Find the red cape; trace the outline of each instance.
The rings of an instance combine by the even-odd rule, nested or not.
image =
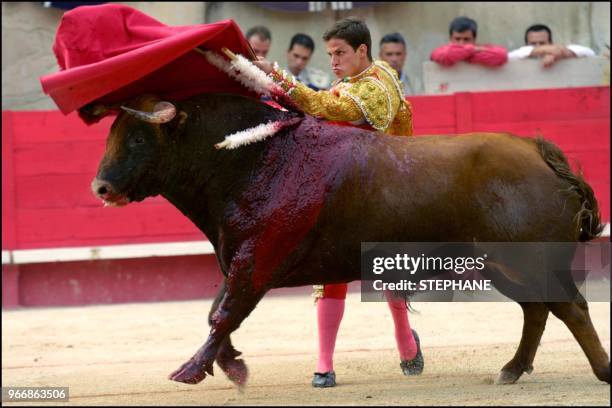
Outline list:
[[[170,27],[130,7],[116,4],[106,4],[97,6],[82,6],[65,13],[58,28],[53,49],[62,71],[39,78],[44,92],[49,94],[62,112],[67,114],[92,102],[110,104],[126,100],[145,93],[152,93],[164,98],[180,100],[203,92],[226,92],[255,96],[251,92],[227,75],[208,63],[202,55],[192,50],[196,47],[213,50],[221,54],[221,48],[226,47],[234,52],[254,59],[254,53],[234,20],[225,20],[210,24]]]

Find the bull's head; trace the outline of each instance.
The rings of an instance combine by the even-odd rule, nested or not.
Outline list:
[[[164,150],[168,142],[167,133],[181,126],[186,118],[186,114],[182,111],[177,117],[177,109],[172,103],[163,101],[151,96],[143,96],[134,102],[122,107],[123,112],[118,115],[111,128],[107,142],[105,154],[101,162],[96,176],[91,185],[94,194],[107,205],[120,206],[125,205],[132,201],[140,201],[147,197],[159,194],[163,178],[164,158]]]

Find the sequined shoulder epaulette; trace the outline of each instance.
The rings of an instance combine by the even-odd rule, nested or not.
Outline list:
[[[391,68],[385,63],[377,60],[370,69],[348,87],[340,92],[350,97],[359,107],[368,123],[377,130],[385,131],[391,124],[399,108],[403,101],[403,97],[397,76]]]

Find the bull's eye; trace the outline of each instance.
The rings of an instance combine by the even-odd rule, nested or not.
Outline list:
[[[133,134],[129,135],[128,140],[128,145],[131,147],[135,147],[133,148],[139,147],[145,144],[147,139],[146,140],[146,135],[142,133],[144,132],[139,131],[137,131]]]

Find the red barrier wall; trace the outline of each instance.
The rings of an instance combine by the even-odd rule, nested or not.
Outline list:
[[[89,186],[105,147],[105,139],[113,118],[108,118],[88,128],[74,113],[66,117],[58,111],[13,112],[2,111],[2,250],[200,240],[204,237],[179,211],[159,197],[122,208],[106,208],[91,194]],[[410,97],[414,111],[415,134],[449,134],[476,131],[505,131],[524,136],[541,135],[559,145],[571,160],[580,163],[586,179],[594,189],[605,221],[610,221],[610,87],[589,87],[583,88],[465,93],[451,95]],[[214,295],[214,286],[221,277],[213,255],[170,258],[77,262],[3,266],[3,306],[30,305],[53,305],[195,298]],[[131,271],[140,279],[150,279],[151,284],[123,286],[117,274]],[[213,283],[204,285],[207,276]],[[180,279],[183,286],[175,284]]]

